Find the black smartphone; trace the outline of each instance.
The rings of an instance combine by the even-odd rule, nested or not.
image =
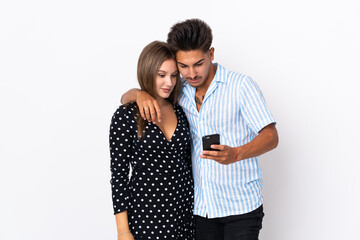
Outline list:
[[[202,137],[203,146],[203,150],[207,150],[218,151],[220,151],[216,149],[212,149],[211,146],[212,144],[217,145],[221,144],[220,143],[220,135],[218,134],[213,134],[211,135],[207,135]]]

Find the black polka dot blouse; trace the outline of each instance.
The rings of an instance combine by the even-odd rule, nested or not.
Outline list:
[[[137,136],[137,123],[133,111],[138,107],[134,102],[117,108],[112,118],[109,137],[111,160],[111,180],[114,214],[127,210],[130,228],[135,239],[177,239],[181,240],[194,239],[193,208],[193,182],[191,173],[190,138],[187,120],[183,111],[179,105],[173,106],[177,117],[177,127],[169,142],[159,127],[152,123],[147,123],[144,136],[139,140]]]

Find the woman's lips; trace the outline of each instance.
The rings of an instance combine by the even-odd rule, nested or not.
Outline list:
[[[171,93],[170,92],[171,89],[162,88],[163,92],[167,93]]]

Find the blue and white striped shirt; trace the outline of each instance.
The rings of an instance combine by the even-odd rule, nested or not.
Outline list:
[[[251,158],[227,165],[223,165],[213,160],[200,158],[202,147],[202,136],[216,133],[220,134],[220,144],[235,147],[243,145],[249,142],[257,135],[260,130],[269,124],[275,122],[266,104],[260,89],[254,81],[248,76],[228,70],[216,63],[217,68],[215,76],[208,89],[199,112],[196,107],[195,96],[196,89],[184,80],[179,102],[185,113],[189,122],[192,142],[192,158],[195,189],[195,198],[194,215],[212,218],[243,214],[251,211],[262,205],[262,174],[257,157]]]

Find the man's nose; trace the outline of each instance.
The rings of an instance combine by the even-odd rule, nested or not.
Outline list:
[[[193,79],[196,77],[196,73],[195,69],[191,67],[189,70],[189,77]]]

